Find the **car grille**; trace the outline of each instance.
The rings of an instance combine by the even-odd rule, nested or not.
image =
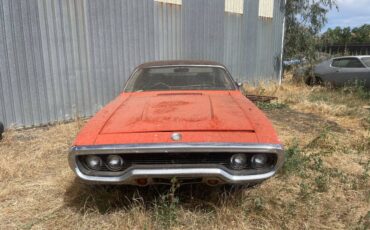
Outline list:
[[[223,153],[203,154],[205,153],[170,153],[164,154],[147,154],[146,155],[140,154],[135,154],[125,155],[124,158],[128,163],[135,164],[193,164],[228,164],[231,155]]]
[[[217,153],[192,152],[190,153],[166,153],[126,154],[116,154],[121,156],[124,160],[125,166],[122,171],[131,166],[143,166],[148,165],[155,166],[155,165],[159,166],[164,165],[168,166],[175,165],[180,165],[184,167],[187,165],[215,165],[213,164],[222,165],[229,168],[230,164],[230,157],[236,153],[215,152]],[[245,169],[251,168],[251,158],[253,154],[249,153],[251,154],[247,154],[247,163]],[[83,156],[79,156],[79,162],[87,168],[85,161],[86,156],[81,155]],[[108,155],[104,154],[97,154],[105,163]],[[98,171],[110,171],[104,162],[103,167]],[[274,164],[276,157],[272,154],[270,156],[271,164]]]

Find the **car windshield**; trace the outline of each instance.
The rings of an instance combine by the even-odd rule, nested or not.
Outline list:
[[[364,57],[366,58],[362,58],[363,63],[368,67],[370,67],[370,57]]]
[[[235,86],[229,75],[223,68],[217,67],[179,66],[175,67],[160,67],[144,68],[137,71],[134,74],[128,81],[125,88],[125,92],[153,91],[172,90],[235,90]]]

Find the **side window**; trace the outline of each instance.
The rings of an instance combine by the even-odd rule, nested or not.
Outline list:
[[[345,63],[346,65],[346,60],[344,59],[334,59],[332,63],[332,66],[335,67],[343,67],[344,65]]]
[[[364,68],[364,65],[356,58],[350,58],[352,59],[348,59],[348,61],[345,67],[348,68]]]
[[[361,59],[367,67],[370,67],[370,57],[365,57]]]
[[[334,67],[345,68],[362,68],[365,66],[356,58],[343,58],[341,59],[334,59],[332,63],[333,68]]]

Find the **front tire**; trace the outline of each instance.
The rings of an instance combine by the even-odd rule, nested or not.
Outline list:
[[[311,77],[308,77],[305,81],[306,84],[310,86],[320,85],[322,84],[322,80],[319,77],[315,76],[314,77],[310,76]]]

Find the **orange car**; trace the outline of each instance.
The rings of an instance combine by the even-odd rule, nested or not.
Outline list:
[[[240,92],[239,88],[225,67],[219,63],[204,61],[164,61],[146,63],[137,67],[127,82],[123,92],[93,117],[85,126],[78,135],[69,154],[69,162],[72,169],[82,180],[92,183],[125,184],[141,185],[170,183],[174,177],[181,183],[206,183],[210,185],[223,184],[246,184],[259,182],[272,177],[284,162],[283,148],[270,122],[260,110]]]

